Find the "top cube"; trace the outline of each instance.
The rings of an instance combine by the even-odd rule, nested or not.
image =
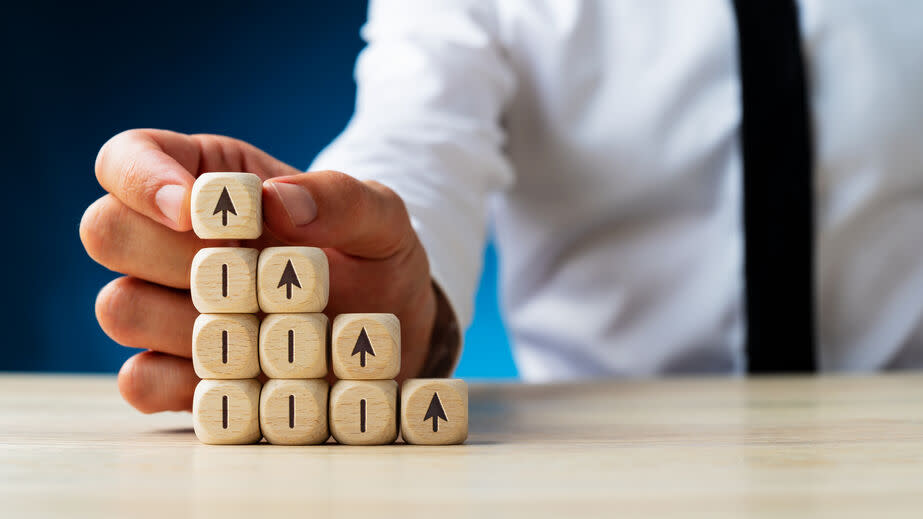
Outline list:
[[[197,236],[204,239],[256,239],[262,234],[262,181],[258,176],[250,173],[217,172],[201,174],[194,183],[191,195],[191,217],[193,229]]]

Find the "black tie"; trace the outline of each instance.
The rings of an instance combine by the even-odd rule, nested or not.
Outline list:
[[[803,58],[801,52],[797,5],[791,0],[733,0],[737,20],[742,98],[743,210],[745,232],[745,264],[747,316],[748,320],[747,353],[750,373],[809,372],[816,370],[813,320],[813,264],[812,153]]]

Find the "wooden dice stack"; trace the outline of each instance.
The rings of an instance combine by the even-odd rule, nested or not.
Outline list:
[[[327,384],[328,318],[322,313],[327,304],[329,288],[328,260],[321,249],[306,247],[272,247],[261,250],[235,247],[202,248],[193,259],[190,281],[193,304],[200,313],[193,330],[192,364],[201,380],[195,391],[193,406],[194,429],[201,442],[213,444],[252,444],[264,437],[272,444],[301,445],[325,443],[331,434],[340,444],[379,445],[394,442],[400,430],[406,443],[456,444],[467,438],[467,387],[462,380],[412,379],[404,382],[398,426],[398,388],[395,379],[400,368],[400,323],[394,314],[343,314],[334,318],[329,346],[334,374],[340,379],[331,389]],[[240,240],[257,238],[262,234],[261,181],[257,176],[243,173],[208,173],[199,176],[192,189],[191,212],[194,231],[202,239]],[[262,387],[257,378],[261,372],[270,379]],[[261,324],[255,313],[261,311],[266,314]]]
[[[196,320],[193,331],[192,359],[196,374],[202,379],[195,390],[193,405],[194,430],[202,442],[217,444],[240,444],[260,441],[259,408],[261,385],[256,378],[260,373],[258,350],[259,320],[254,314],[259,311],[256,282],[259,251],[251,248],[215,247],[201,249],[194,257],[191,268],[190,283],[193,304],[201,314]],[[261,180],[255,175],[228,173],[215,173],[201,176],[194,184],[191,199],[191,216],[195,233],[202,239],[256,239],[262,234],[262,199]]]
[[[327,257],[321,249],[308,247],[274,247],[263,249],[259,256],[257,275],[257,292],[261,310],[266,313],[259,330],[259,363],[264,374],[270,378],[263,387],[260,399],[259,417],[262,434],[270,443],[284,445],[303,445],[324,443],[328,439],[327,404],[329,389],[327,379],[327,340],[328,320],[323,311],[327,305],[329,280]]]

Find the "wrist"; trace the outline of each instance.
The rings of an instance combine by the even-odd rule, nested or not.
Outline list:
[[[429,338],[427,351],[419,376],[425,378],[441,378],[451,376],[460,352],[461,340],[461,333],[456,316],[447,298],[437,283],[434,280],[431,284],[435,308]]]

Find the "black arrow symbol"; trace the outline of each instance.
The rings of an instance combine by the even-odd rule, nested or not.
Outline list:
[[[350,356],[360,355],[360,367],[366,367],[366,353],[375,356],[375,354],[365,328],[363,327],[356,342],[355,346]]]
[[[286,295],[287,299],[292,299],[292,285],[299,287],[297,288],[302,288],[292,263],[291,260],[287,260],[287,262],[277,287],[278,288],[286,285]]]
[[[432,417],[432,423],[433,433],[438,432],[438,418],[448,421],[443,407],[437,394],[435,391],[423,420],[424,422]]]
[[[227,227],[227,216],[228,212],[237,215],[236,210],[230,196],[226,186],[225,186],[222,191],[212,215],[222,212],[222,225]]]

